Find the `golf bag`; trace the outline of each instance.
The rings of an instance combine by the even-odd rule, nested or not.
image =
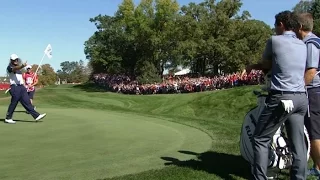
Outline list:
[[[270,147],[269,154],[269,163],[268,170],[277,170],[288,169],[292,164],[292,155],[286,133],[285,132],[285,125],[283,124],[277,131],[273,137]],[[253,151],[251,142],[252,140],[252,136],[254,132],[257,121],[265,105],[266,95],[258,95],[258,106],[249,111],[246,115],[243,123],[241,132],[240,137],[240,152],[243,158],[251,164],[253,164],[254,159],[253,158]],[[304,132],[306,145],[307,149],[307,159],[309,159],[310,147],[310,142],[308,133],[305,127]]]

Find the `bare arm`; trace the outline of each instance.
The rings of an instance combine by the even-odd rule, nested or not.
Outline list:
[[[9,67],[8,70],[9,73],[13,72],[17,72],[15,71],[20,70],[24,68],[26,66],[24,64],[17,66]]]
[[[317,69],[313,68],[309,68],[311,69],[306,70],[305,75],[305,85],[309,85],[312,81],[314,77],[317,72]]]
[[[272,67],[272,42],[271,38],[266,42],[266,46],[263,54],[262,57],[261,61],[257,62],[259,63],[249,65],[246,69],[246,72],[249,73],[250,73],[252,69],[259,70],[269,71]]]
[[[314,77],[317,72],[317,71],[319,64],[319,56],[320,54],[318,49],[313,44],[309,43],[308,45],[307,43],[307,61],[306,65],[305,80],[305,85],[309,85],[312,81]]]
[[[17,66],[9,66],[8,65],[7,70],[9,73],[13,72],[17,72],[15,71],[20,70],[25,67],[26,67],[27,63],[28,62],[26,62],[22,64]]]
[[[272,66],[272,62],[271,59],[269,60],[261,60],[263,61],[256,63],[258,64],[254,64],[250,65],[251,69],[260,70],[264,70],[268,71],[270,70]]]
[[[34,78],[34,83],[31,85],[34,86],[38,84],[38,78],[36,74]]]

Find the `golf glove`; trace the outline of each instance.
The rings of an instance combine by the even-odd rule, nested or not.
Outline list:
[[[281,100],[282,106],[284,107],[285,111],[289,113],[291,111],[292,111],[294,107],[293,102],[292,100]]]

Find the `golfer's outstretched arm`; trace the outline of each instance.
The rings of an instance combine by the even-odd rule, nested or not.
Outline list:
[[[269,71],[271,69],[272,65],[272,40],[271,38],[267,40],[265,49],[263,53],[261,61],[256,64],[254,64],[252,65],[252,69],[261,70]]]
[[[10,66],[10,64],[7,68],[7,70],[10,74],[12,72],[16,72],[16,71],[21,69],[25,67],[26,65],[26,63],[25,63],[23,64],[22,64],[18,66]]]
[[[252,64],[247,66],[245,70],[244,69],[242,73],[241,76],[242,78],[245,73],[249,74],[253,69],[258,70],[262,70],[264,73],[269,71],[271,69],[272,65],[272,38],[271,38],[267,40],[266,46],[264,52],[262,56],[262,59],[256,64]]]

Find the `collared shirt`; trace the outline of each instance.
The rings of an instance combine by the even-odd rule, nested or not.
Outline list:
[[[32,72],[29,73],[25,72],[27,73],[23,73],[23,78],[26,86],[31,85],[34,83],[35,83],[35,82],[38,78],[36,74]],[[29,87],[27,87],[27,91],[34,91],[35,89],[35,87],[33,86]]]
[[[7,71],[9,74],[9,80],[11,85],[23,85],[24,83],[24,82],[21,70],[16,70],[14,73],[13,70],[14,65],[10,64],[7,67]]]
[[[308,43],[307,46],[307,58],[306,69],[315,68],[318,70],[319,67],[320,53],[319,49],[313,44],[312,43]],[[316,75],[313,79],[307,86],[307,88],[315,87],[319,87],[320,85],[320,79],[319,75]],[[305,42],[311,38],[319,38],[311,32],[309,32],[305,38],[302,40]]]
[[[272,36],[267,42],[263,55],[262,60],[265,61],[272,61],[271,78],[271,90],[285,91],[300,92],[305,92],[305,83],[304,78],[305,68],[307,56],[307,48],[304,42],[296,37],[296,34],[292,31],[287,31],[280,35]]]

